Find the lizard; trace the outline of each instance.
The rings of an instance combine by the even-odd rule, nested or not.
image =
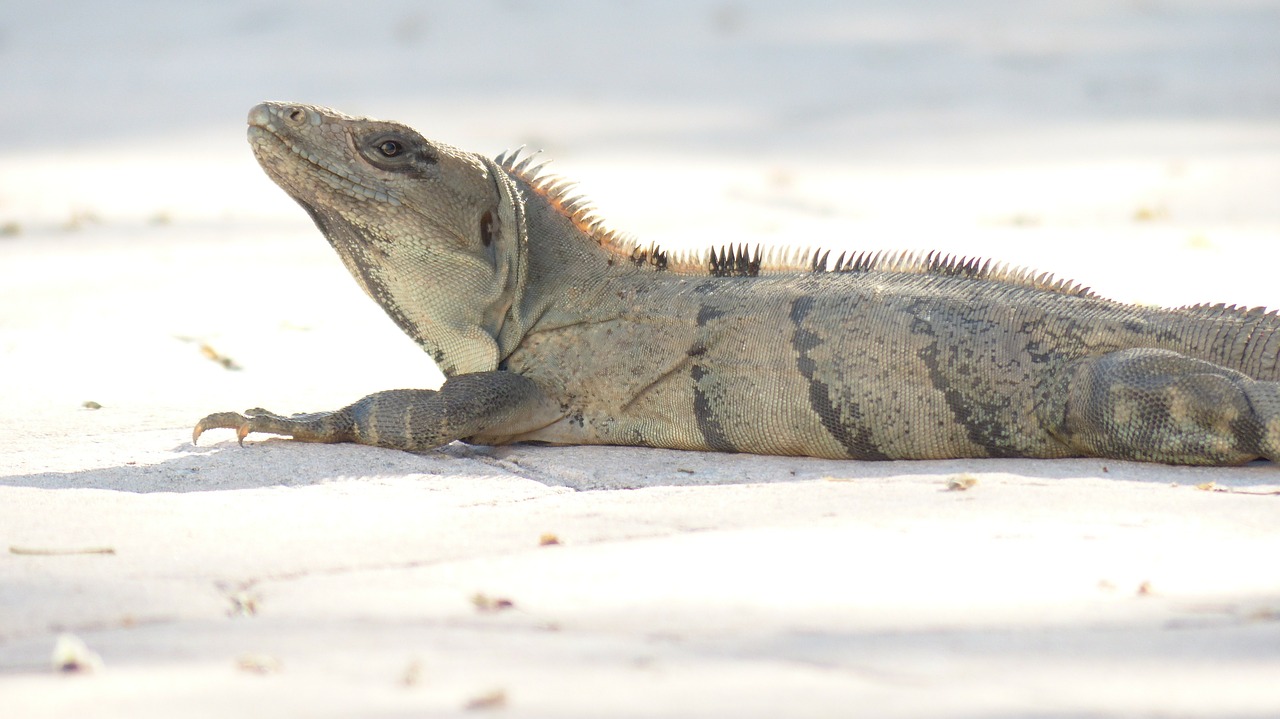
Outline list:
[[[209,414],[194,427],[193,443],[210,428],[234,429],[241,444],[249,433],[270,433],[310,442],[353,442],[412,451],[428,450],[458,440],[474,444],[605,444],[862,460],[1086,456],[1192,465],[1233,465],[1280,456],[1280,319],[1274,311],[1216,304],[1169,309],[1113,302],[1074,282],[991,261],[909,252],[764,251],[740,246],[677,254],[644,244],[607,225],[573,185],[535,163],[536,154],[509,151],[493,159],[430,140],[403,124],[350,116],[319,106],[272,102],[250,110],[248,135],[254,154],[270,178],[303,207],[364,291],[438,364],[446,379],[438,389],[395,389],[374,393],[338,410],[286,416],[260,409]]]

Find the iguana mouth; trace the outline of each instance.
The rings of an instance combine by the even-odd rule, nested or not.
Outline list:
[[[393,206],[401,206],[401,200],[384,190],[368,186],[358,174],[345,170],[339,163],[319,156],[277,132],[268,125],[249,125],[248,136],[257,156],[262,159],[265,141],[274,141],[275,146],[289,151],[293,156],[306,163],[312,168],[317,179],[334,189],[359,199],[367,199],[385,202]]]

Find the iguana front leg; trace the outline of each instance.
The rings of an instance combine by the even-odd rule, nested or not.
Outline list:
[[[225,412],[212,414],[199,421],[193,431],[193,444],[205,430],[220,428],[236,429],[240,443],[250,433],[257,432],[287,435],[301,441],[330,443],[351,442],[407,450],[425,450],[441,446],[455,440],[480,436],[495,443],[545,426],[560,418],[563,412],[558,404],[550,399],[528,378],[511,372],[496,371],[459,375],[450,378],[437,390],[400,389],[374,393],[340,410],[284,417],[261,410],[249,410],[244,414]]]

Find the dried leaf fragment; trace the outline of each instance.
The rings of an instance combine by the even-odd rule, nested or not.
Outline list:
[[[1136,209],[1133,216],[1134,222],[1150,222],[1169,218],[1169,213],[1168,209],[1162,206],[1143,206]]]
[[[201,353],[207,358],[218,363],[228,370],[236,371],[242,368],[232,359],[217,352],[212,346],[207,343],[201,343],[200,348]]]
[[[478,592],[471,597],[471,601],[478,611],[489,613],[494,613],[514,608],[515,604],[512,600],[502,597],[491,597],[483,593]]]
[[[12,545],[9,548],[9,553],[17,555],[40,556],[60,556],[67,555],[100,554],[115,555],[115,548],[109,547],[50,548],[27,547]]]
[[[252,616],[256,615],[258,608],[257,602],[258,598],[254,595],[244,591],[237,591],[228,596],[231,606],[228,612],[228,616]]]
[[[1203,491],[1209,491],[1219,493],[1241,494],[1259,496],[1271,496],[1280,495],[1280,490],[1249,490],[1239,489],[1232,487],[1222,487],[1211,481],[1196,485],[1196,489]]]
[[[414,659],[408,664],[401,677],[401,684],[407,687],[411,687],[416,686],[422,683],[424,670],[422,662],[418,659]]]
[[[265,654],[245,654],[237,658],[236,663],[237,668],[245,672],[263,675],[275,673],[280,671],[282,667],[281,662],[273,656]]]
[[[464,705],[464,709],[469,711],[480,710],[488,710],[504,708],[507,703],[507,696],[505,691],[501,689],[496,689],[472,698]]]
[[[543,533],[539,539],[539,546],[549,546],[560,545],[561,542],[556,534],[552,533]]]
[[[63,225],[63,229],[69,231],[75,231],[80,229],[87,224],[97,224],[101,222],[100,217],[92,210],[74,210]]]
[[[69,673],[88,673],[98,671],[104,667],[100,656],[88,648],[86,644],[78,637],[68,633],[63,633],[57,638],[52,656],[51,663],[54,670]]]

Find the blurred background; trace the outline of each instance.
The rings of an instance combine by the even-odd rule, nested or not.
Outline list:
[[[57,2],[7,0],[0,12],[0,225],[60,223],[76,213],[99,218],[203,218],[291,212],[252,167],[243,137],[244,112],[260,99],[298,100],[408,123],[432,137],[490,155],[518,144],[543,150],[586,180],[626,162],[641,182],[590,184],[591,195],[617,203],[628,221],[690,241],[715,226],[758,234],[780,230],[777,224],[816,215],[909,222],[932,216],[954,224],[980,222],[1026,225],[1135,219],[1243,223],[1280,219],[1280,3],[1274,0],[886,1],[657,0],[649,2],[482,0],[471,2]],[[1229,195],[1212,188],[1223,177],[1246,176]],[[698,205],[719,217],[708,224]]]
[[[1193,130],[1194,123],[1273,122],[1280,114],[1280,6],[1267,0],[889,1],[656,0],[648,2],[481,0],[474,2],[283,2],[232,0],[216,3],[135,0],[126,4],[8,0],[0,17],[0,85],[4,92],[0,146],[11,152],[66,152],[112,142],[164,141],[221,133],[251,103],[262,98],[299,98],[381,114],[413,115],[469,142],[538,140],[579,150],[635,148],[791,157],[831,143],[830,159],[856,162],[859,149],[959,134],[978,140],[1000,131],[1104,122]]]

